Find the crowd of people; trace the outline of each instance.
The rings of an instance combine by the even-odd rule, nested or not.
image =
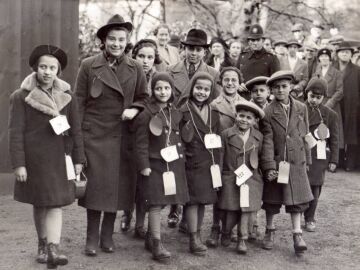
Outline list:
[[[322,25],[316,23],[311,27],[311,36],[305,37],[303,24],[295,24],[292,29],[294,36],[290,41],[272,41],[257,24],[251,26],[244,45],[240,40],[225,41],[220,37],[209,38],[203,29],[190,29],[178,47],[169,45],[171,31],[167,25],[161,24],[154,32],[155,39],[150,38],[139,40],[133,47],[128,45],[133,25],[117,14],[96,32],[101,42],[101,52],[82,61],[74,87],[59,78],[67,63],[67,55],[61,48],[51,45],[41,45],[34,48],[28,60],[33,71],[11,96],[9,127],[10,154],[16,178],[14,197],[16,201],[32,204],[34,221],[38,239],[38,251],[36,260],[51,269],[68,263],[68,258],[59,249],[62,227],[62,207],[75,202],[74,179],[83,175],[87,180],[85,195],[77,201],[87,212],[87,224],[85,254],[90,257],[97,256],[99,249],[107,253],[114,253],[115,245],[112,237],[117,211],[124,211],[121,220],[121,231],[128,232],[135,208],[135,237],[144,239],[145,247],[156,261],[167,261],[172,255],[161,242],[161,212],[167,204],[171,206],[167,222],[169,226],[189,235],[189,253],[203,257],[209,248],[228,246],[234,240],[238,254],[247,254],[247,241],[255,241],[259,235],[257,211],[265,210],[266,224],[262,247],[267,250],[273,249],[276,229],[274,219],[283,205],[291,220],[294,249],[298,256],[308,250],[302,234],[302,216],[306,232],[316,232],[316,209],[327,171],[335,173],[338,167],[348,171],[358,168],[360,136],[360,68],[351,61],[355,49],[345,40],[331,40],[326,45],[321,38]],[[212,206],[212,224],[210,236],[203,243],[201,234],[206,204]],[[144,224],[147,213],[149,224]]]

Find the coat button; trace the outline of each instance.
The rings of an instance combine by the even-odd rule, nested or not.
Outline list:
[[[179,157],[182,158],[183,158],[183,154],[179,154]]]
[[[177,131],[174,133],[177,135],[179,135],[179,132]]]
[[[177,144],[180,148],[182,144],[180,143]]]
[[[168,130],[166,128],[164,132],[167,134],[168,132]]]
[[[288,138],[286,139],[290,139],[291,138],[290,135],[285,136]]]

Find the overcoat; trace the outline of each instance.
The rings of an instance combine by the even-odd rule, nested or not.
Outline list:
[[[170,45],[167,45],[163,46],[159,46],[157,47],[161,58],[163,61],[167,66],[172,65],[180,61],[180,58],[179,51],[177,48]]]
[[[81,164],[85,162],[85,158],[81,133],[81,128],[77,108],[77,103],[70,90],[70,85],[61,79],[56,78],[52,90],[53,101],[38,85],[36,77],[36,73],[33,73],[25,78],[20,88],[11,95],[10,100],[9,139],[10,155],[13,169],[22,166],[26,167],[28,176],[26,182],[15,182],[14,195],[15,200],[26,203],[32,204],[39,207],[56,207],[71,204],[74,200],[74,187],[73,182],[67,180],[65,161],[65,154],[71,154],[74,164]],[[66,116],[71,128],[62,135],[56,135],[51,126],[49,121],[60,114]]]
[[[265,182],[264,186],[263,201],[267,203],[290,205],[295,205],[310,202],[313,198],[306,170],[306,165],[311,165],[311,155],[309,150],[305,143],[305,135],[309,132],[308,117],[307,109],[305,105],[289,96],[291,105],[289,121],[287,121],[286,113],[279,102],[275,100],[265,108],[265,116],[260,123],[260,130],[264,136],[264,171],[271,169],[278,169],[279,162],[284,160],[290,163],[289,184],[278,184],[276,180],[269,182]]]
[[[187,69],[185,64],[185,60],[177,63],[168,67],[167,71],[173,79],[175,88],[174,90],[175,102],[180,99],[181,96],[188,87],[189,87],[190,81]],[[214,79],[215,83],[217,79],[219,75],[218,76],[218,71],[212,67],[208,66],[204,61],[201,61],[200,64],[195,73],[199,71],[206,72],[210,74]],[[217,85],[216,92],[216,97],[220,92],[220,86]],[[181,105],[183,104],[179,104],[179,108]]]
[[[205,148],[204,139],[205,135],[210,133],[219,134],[219,116],[218,112],[211,109],[211,106],[207,105],[209,109],[209,115],[207,123],[205,123],[195,109],[193,103],[187,102],[180,109],[183,114],[183,118],[180,125],[185,130],[182,133],[185,146],[186,164],[186,174],[190,198],[189,204],[214,204],[217,200],[217,190],[213,188],[210,167],[214,164],[219,164],[219,157],[220,149],[213,149],[214,161],[208,149]],[[199,133],[198,135],[196,127]]]
[[[317,159],[317,147],[312,148],[311,152],[312,158],[312,163],[309,167],[308,176],[311,186],[319,186],[323,185],[325,176],[325,172],[328,166],[328,162],[337,164],[339,157],[339,138],[338,117],[336,112],[324,105],[320,104],[318,109],[311,107],[307,101],[306,103],[309,114],[309,129],[312,134],[316,138],[314,132],[322,121],[329,128],[330,137],[326,139],[327,143],[327,147],[329,151],[326,152],[327,158],[326,160]]]
[[[239,131],[236,125],[222,132],[223,149],[221,153],[222,169],[222,177],[223,185],[220,191],[218,205],[220,209],[235,211],[240,210],[244,212],[251,212],[260,210],[261,206],[263,190],[263,178],[259,166],[263,163],[258,159],[263,156],[262,151],[263,136],[259,131],[254,128],[251,128],[249,137],[245,144],[239,135]],[[244,163],[251,170],[253,174],[246,182],[249,187],[249,207],[240,207],[240,187],[236,185],[236,174],[233,172]],[[255,163],[250,161],[250,155],[257,160]]]
[[[124,110],[128,108],[135,108],[142,109],[148,97],[146,90],[147,85],[145,75],[141,66],[134,60],[125,56],[119,59],[115,72],[109,65],[103,53],[83,60],[76,81],[75,93],[78,99],[81,118],[87,164],[85,171],[88,181],[85,197],[79,201],[79,205],[94,210],[112,212],[123,210],[132,209],[134,204],[136,181],[136,171],[133,165],[133,138],[131,130],[131,121],[124,121],[120,118]]]
[[[338,114],[338,118],[339,124],[338,122],[339,132],[339,144],[340,148],[344,148],[344,137],[343,124],[341,110],[340,105],[343,98],[343,82],[341,72],[336,69],[335,67],[331,66],[329,68],[325,75],[326,76],[322,76],[321,68],[319,64],[314,74],[314,76],[320,77],[326,80],[328,86],[327,93],[324,99],[323,104],[333,110]]]
[[[138,199],[143,201],[147,206],[158,205],[164,206],[170,204],[179,204],[183,205],[189,201],[189,194],[186,180],[184,148],[181,138],[179,126],[182,116],[181,112],[172,106],[162,109],[166,116],[160,111],[160,108],[153,99],[146,107],[142,113],[136,117],[134,125],[136,130],[135,135],[136,146],[134,150],[136,166],[139,172],[146,168],[151,168],[151,173],[149,177],[141,176],[139,181],[138,190]],[[176,195],[164,195],[163,173],[169,171],[173,172],[175,176],[176,188]],[[170,145],[175,145],[180,158],[167,164],[161,155],[161,149],[167,147],[167,139],[169,135]],[[160,136],[154,135],[150,130],[150,123],[152,118],[159,118],[161,121],[161,132]],[[171,129],[168,128],[167,119],[171,122]]]

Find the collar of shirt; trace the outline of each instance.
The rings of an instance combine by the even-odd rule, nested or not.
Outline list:
[[[244,142],[244,146],[245,145],[249,137],[250,133],[250,128],[244,132],[239,132],[239,136],[242,140]]]
[[[289,56],[288,59],[290,68],[292,69],[290,70],[294,70],[294,68],[298,59],[296,58],[298,57],[294,57],[294,58]]]

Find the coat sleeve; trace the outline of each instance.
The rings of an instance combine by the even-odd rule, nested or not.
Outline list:
[[[9,140],[9,148],[12,167],[14,169],[22,166],[26,166],[25,154],[24,143],[24,135],[26,124],[25,117],[26,113],[25,108],[25,104],[24,100],[21,96],[21,90],[16,90],[10,97],[10,103],[9,122],[8,126]]]
[[[261,168],[263,172],[273,169],[276,170],[276,162],[274,159],[274,147],[273,136],[273,132],[268,113],[266,113],[265,118],[260,121],[260,125],[259,126],[260,130],[263,135],[263,141],[262,150],[260,158],[260,168]]]
[[[135,134],[135,154],[138,172],[146,168],[150,168],[149,153],[149,139],[150,133],[149,129],[150,115],[143,111],[136,117],[134,122]]]
[[[89,73],[88,66],[85,61],[83,61],[80,66],[77,76],[75,84],[75,90],[74,90],[77,100],[78,109],[80,122],[82,123],[85,109],[86,101],[88,97],[88,93],[89,89],[88,81]]]
[[[301,91],[302,94],[303,92],[304,91],[307,84],[309,80],[309,74],[308,76],[309,70],[308,72],[308,67],[307,63],[302,64],[301,73],[302,75],[300,79],[299,77],[299,81],[297,85],[300,87]]]
[[[339,156],[339,124],[338,115],[333,111],[332,110],[329,116],[329,124],[328,122],[330,135],[329,141],[330,155],[329,163],[333,163],[338,164]]]
[[[341,73],[337,71],[336,74],[335,78],[336,84],[336,88],[334,93],[324,105],[332,109],[342,100],[343,96],[343,81]]]
[[[147,102],[148,102],[149,97],[147,93],[147,83],[144,71],[142,69],[140,66],[136,66],[137,68],[137,74],[135,90],[134,97],[134,101],[132,105],[131,106],[132,108],[136,108],[142,110]]]
[[[306,143],[304,138],[305,149],[306,161],[307,166],[312,164],[311,152],[311,148],[310,150],[309,147],[306,147]],[[305,115],[304,119],[306,128],[306,134],[310,133],[309,132],[309,120],[307,107],[304,104],[303,106]]]

